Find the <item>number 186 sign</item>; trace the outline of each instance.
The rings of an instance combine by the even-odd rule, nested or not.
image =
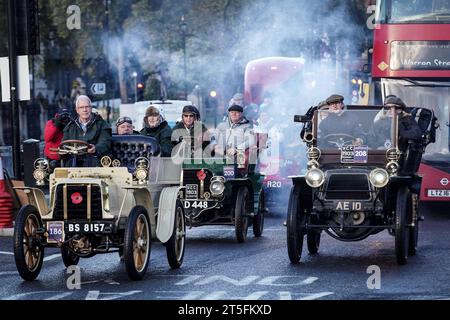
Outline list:
[[[368,146],[358,146],[351,145],[347,146],[343,146],[341,149],[341,163],[367,163],[368,155]]]

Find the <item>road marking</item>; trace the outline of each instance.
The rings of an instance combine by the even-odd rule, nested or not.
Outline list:
[[[312,284],[314,282],[318,280],[318,278],[316,277],[308,277],[308,278],[297,283],[294,283],[292,279],[297,279],[302,278],[304,277],[292,276],[268,276],[257,282],[257,284],[261,285],[282,286],[306,285]],[[287,281],[289,282],[287,283],[280,283],[278,284],[274,283],[279,279],[291,279]]]
[[[45,300],[59,300],[64,298],[68,296],[73,294],[73,292],[67,292],[59,294],[58,294],[48,298],[44,299]]]
[[[219,276],[212,276],[198,282],[194,284],[197,285],[203,285],[212,283],[218,281],[222,281],[230,283],[236,286],[245,286],[260,278],[260,276],[249,276],[242,278],[244,279],[237,280],[230,278],[226,276],[222,276],[218,275]]]
[[[16,271],[2,271],[4,272],[0,272],[0,276],[5,275],[16,275],[19,273]]]
[[[48,256],[44,258],[44,261],[49,261],[62,256],[60,255],[62,254],[55,254]]]
[[[85,299],[86,300],[97,300],[100,293],[100,291],[96,290],[94,291],[89,291]]]
[[[280,291],[279,294],[279,299],[282,300],[292,300],[292,296],[290,292],[288,291]]]
[[[0,254],[10,255],[14,255],[14,253],[12,252],[0,251]]]
[[[315,300],[322,297],[334,294],[333,292],[320,292],[322,293],[311,294],[299,299],[300,300]]]

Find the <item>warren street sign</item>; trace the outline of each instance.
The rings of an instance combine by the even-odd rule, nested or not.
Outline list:
[[[105,83],[93,83],[91,86],[91,90],[92,94],[97,95],[102,95],[106,94],[106,87]]]

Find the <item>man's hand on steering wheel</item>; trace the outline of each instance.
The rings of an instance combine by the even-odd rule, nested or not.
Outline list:
[[[87,153],[92,154],[94,154],[96,152],[96,148],[95,145],[91,144],[89,146],[89,150],[88,148]]]
[[[92,149],[92,145],[84,141],[80,140],[64,140],[66,141],[62,141],[58,149],[57,148],[57,153],[62,156],[65,155],[75,155],[79,156],[84,154],[89,153],[89,150]],[[95,151],[95,145],[94,147],[94,153]]]

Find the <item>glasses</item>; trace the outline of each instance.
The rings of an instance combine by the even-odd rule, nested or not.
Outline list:
[[[77,109],[89,109],[92,107],[88,105],[84,105],[86,106],[78,106]]]
[[[192,114],[183,114],[183,118],[184,117],[194,118],[195,116]]]
[[[132,119],[129,117],[121,117],[117,120],[116,125],[117,126],[118,126],[126,122],[132,124]]]

